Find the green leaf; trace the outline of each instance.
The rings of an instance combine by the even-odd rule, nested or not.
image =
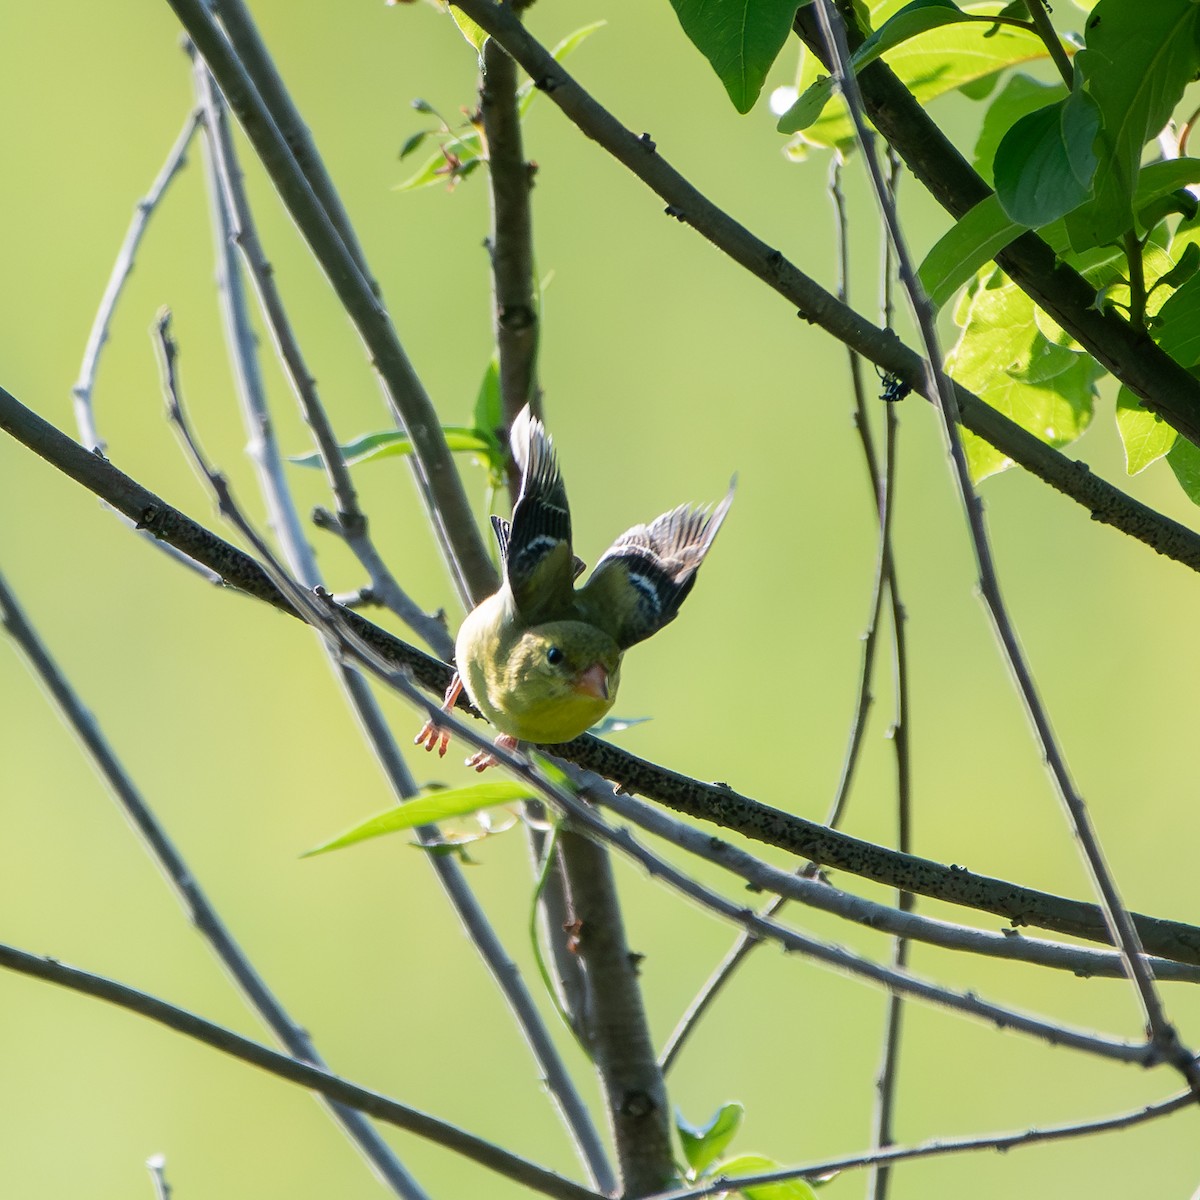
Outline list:
[[[676,1109],[676,1125],[685,1157],[695,1176],[699,1175],[725,1151],[740,1127],[745,1113],[744,1106],[737,1102],[730,1102],[723,1105],[704,1126],[694,1126],[687,1122],[680,1111]]]
[[[485,30],[456,6],[451,5],[449,10],[453,20],[465,39],[474,47],[478,54],[482,55],[484,44],[489,36]]]
[[[791,1179],[776,1183],[755,1185],[741,1189],[739,1194],[750,1200],[816,1200],[816,1193],[810,1184],[800,1179]],[[743,1155],[723,1162],[713,1169],[712,1174],[719,1178],[765,1173],[780,1169],[780,1164],[774,1160],[760,1155]]]
[[[533,798],[535,794],[527,785],[512,781],[475,784],[464,788],[440,790],[389,809],[357,825],[332,840],[306,852],[300,857],[310,857],[383,835],[474,813],[482,809]]]
[[[479,434],[489,436],[495,443],[496,448],[500,449],[497,433],[503,426],[502,400],[500,388],[498,354],[494,353],[489,361],[480,384],[473,409],[474,428]]]
[[[1136,395],[1122,385],[1117,395],[1116,419],[1125,452],[1127,474],[1133,476],[1170,451],[1178,437],[1177,432],[1166,422],[1142,407]]]
[[[1157,312],[1158,322],[1154,330],[1154,339],[1161,348],[1178,362],[1189,369],[1200,365],[1200,275],[1194,275],[1168,297]],[[1185,256],[1191,247],[1185,247]]]
[[[403,159],[415,151],[423,143],[425,139],[433,131],[427,130],[420,130],[408,137],[403,144],[399,153],[398,158]]]
[[[1035,228],[1060,218],[1088,199],[1098,160],[1092,148],[1100,125],[1100,110],[1084,90],[1077,90],[1061,101],[1023,117],[1005,134],[995,153],[994,169],[996,192],[1006,213],[1015,221]]]
[[[413,447],[408,435],[396,430],[388,430],[364,435],[340,447],[348,466],[412,453]],[[490,445],[473,429],[455,426],[445,426],[443,430],[448,448],[453,452],[487,452]],[[298,466],[320,468],[324,466],[324,459],[318,451],[307,455],[290,457],[289,461]]]
[[[393,187],[393,191],[408,192],[445,182],[451,183],[470,174],[478,165],[482,149],[482,141],[478,132],[471,131],[458,136],[448,137],[439,151],[428,159],[412,176]]]
[[[1113,241],[1133,227],[1133,202],[1143,147],[1160,132],[1200,65],[1197,34],[1200,29],[1200,7],[1191,0],[1155,0],[1151,3],[1133,3],[1129,0],[1100,0],[1086,21],[1086,48],[1076,56],[1076,70],[1101,112],[1102,129],[1097,146],[1100,158],[1095,177],[1093,199],[1072,214],[1067,223],[1072,246],[1078,250]]]
[[[1091,422],[1096,380],[1103,370],[1089,355],[1078,354],[1046,337],[1037,327],[1033,302],[998,269],[983,272],[955,316],[962,326],[959,341],[947,357],[946,367],[951,376],[1046,443],[1060,447],[1077,439]],[[981,439],[964,430],[964,443],[973,478],[979,480],[1008,466],[1011,461]]]
[[[1028,226],[1014,221],[1005,213],[998,197],[992,193],[957,221],[930,250],[918,269],[919,280],[930,299],[939,309],[990,260],[1014,239],[1027,230]]]
[[[983,119],[973,154],[973,167],[991,184],[993,180],[993,163],[996,151],[1004,135],[1019,119],[1065,97],[1068,91],[1061,83],[1045,84],[1019,71],[1010,78],[988,107]]]
[[[767,73],[789,37],[797,6],[796,0],[670,0],[687,36],[710,63],[739,113],[749,113],[760,93]]]
[[[1179,436],[1166,455],[1167,461],[1186,495],[1196,504],[1200,504],[1200,449],[1187,439]]]
[[[1182,246],[1182,251],[1176,264],[1156,281],[1156,285],[1163,285],[1172,290],[1176,289],[1196,275],[1197,271],[1200,267],[1200,245],[1194,242],[1187,242]]]
[[[985,79],[1017,64],[1048,58],[1045,46],[1035,34],[1012,26],[994,27],[994,5],[967,5],[962,12],[971,20],[943,24],[886,52],[887,63],[922,105],[945,93]],[[808,143],[829,147],[842,146],[853,140],[853,129],[841,103],[805,126],[803,137]],[[804,89],[815,81],[821,67],[808,55],[798,85],[803,103]],[[785,113],[778,126],[781,132],[791,132],[784,127]],[[994,29],[994,36],[985,37],[984,32]]]

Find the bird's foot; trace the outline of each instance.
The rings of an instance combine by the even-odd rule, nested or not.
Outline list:
[[[480,749],[472,757],[466,760],[466,765],[473,768],[477,772],[482,772],[488,768],[497,764],[498,760],[490,752]],[[518,739],[509,735],[500,735],[494,741],[495,746],[509,752],[515,751],[518,745]]]
[[[437,748],[439,757],[445,756],[450,738],[450,730],[437,725],[431,718],[424,725],[414,740],[414,745],[424,745],[427,752],[432,751]]]
[[[437,746],[439,757],[445,756],[450,737],[450,730],[439,726],[431,717],[425,723],[414,740],[414,745],[424,745],[428,753]],[[448,713],[452,710],[462,689],[461,679],[456,672],[452,677],[444,696],[442,711]]]

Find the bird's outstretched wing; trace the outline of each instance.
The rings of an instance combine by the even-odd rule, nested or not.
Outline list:
[[[647,638],[673,620],[692,587],[699,568],[707,554],[732,503],[736,481],[736,476],[723,500],[712,510],[683,505],[657,518],[649,525],[638,525],[623,533],[601,558],[587,584],[580,591],[578,601],[591,620],[613,636],[622,650]]]
[[[510,449],[521,471],[520,491],[510,523],[494,517],[493,522],[504,563],[505,575],[522,618],[531,625],[563,615],[571,604],[576,561],[571,548],[571,521],[566,493],[550,437],[526,405],[510,428]]]

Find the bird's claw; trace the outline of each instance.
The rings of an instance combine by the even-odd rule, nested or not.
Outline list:
[[[479,773],[481,773],[490,767],[496,765],[498,761],[490,752],[480,749],[475,752],[471,757],[465,760],[465,765]]]
[[[431,718],[424,725],[414,740],[415,745],[424,745],[427,752],[433,751],[436,745],[439,757],[445,756],[450,738],[450,730],[437,725]]]
[[[499,760],[487,750],[479,749],[464,764],[480,773],[492,766],[497,765]],[[494,739],[494,745],[510,753],[516,750],[518,745],[518,739],[509,735],[503,734]]]

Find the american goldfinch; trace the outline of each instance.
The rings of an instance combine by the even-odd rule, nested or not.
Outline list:
[[[586,567],[572,552],[570,508],[551,439],[526,406],[511,425],[510,447],[522,477],[511,523],[492,516],[503,565],[503,586],[466,616],[454,647],[457,671],[446,694],[443,711],[449,712],[463,687],[476,708],[501,732],[495,744],[511,751],[519,740],[550,744],[570,741],[601,719],[615,703],[623,652],[673,621],[731,505],[736,478],[725,498],[712,510],[684,505],[623,533],[603,555],[586,583],[577,590],[574,583]],[[444,756],[450,733],[430,720],[414,740]],[[480,771],[495,762],[492,756],[480,750],[468,763]]]

